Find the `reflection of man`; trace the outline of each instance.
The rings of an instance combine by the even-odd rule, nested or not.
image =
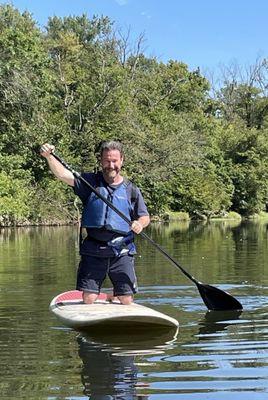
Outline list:
[[[79,351],[79,355],[83,361],[83,365],[81,373],[81,379],[84,386],[84,394],[89,397],[90,400],[110,400],[114,399],[127,400],[141,399],[145,397],[141,396],[137,397],[136,389],[138,369],[134,363],[134,356],[127,356],[114,354],[115,349],[106,349],[93,343],[88,342],[82,337],[78,337]]]

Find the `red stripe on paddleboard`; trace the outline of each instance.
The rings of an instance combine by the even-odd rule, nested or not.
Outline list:
[[[56,298],[56,303],[67,301],[81,300],[82,302],[82,291],[74,290],[73,291],[69,291],[61,294]],[[100,293],[98,297],[99,300],[106,300],[107,298],[107,294],[105,293]]]

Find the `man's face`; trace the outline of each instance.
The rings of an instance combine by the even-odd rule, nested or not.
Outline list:
[[[113,180],[119,175],[122,165],[123,161],[123,157],[121,157],[119,150],[104,150],[101,157],[101,164],[104,177],[108,180]]]

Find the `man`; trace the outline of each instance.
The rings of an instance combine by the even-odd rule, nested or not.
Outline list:
[[[53,156],[54,146],[46,143],[41,148],[41,155],[46,158],[51,171],[56,177],[74,188],[75,194],[79,196],[83,204],[83,209],[81,225],[87,232],[86,238],[81,242],[80,249],[81,260],[79,266],[77,277],[77,290],[83,291],[83,301],[90,304],[97,300],[104,278],[108,275],[113,285],[114,295],[123,304],[132,304],[133,296],[137,291],[134,264],[135,249],[133,232],[139,234],[150,223],[150,218],[142,196],[139,189],[121,175],[121,170],[124,159],[122,144],[114,141],[102,143],[100,154],[101,171],[97,173],[85,173],[81,175],[128,218],[132,222],[131,227],[96,195],[90,189],[82,180],[74,177],[73,173],[68,170]]]

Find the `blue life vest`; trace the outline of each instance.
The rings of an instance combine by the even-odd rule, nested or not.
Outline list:
[[[125,235],[131,230],[129,224],[125,221],[93,192],[92,192],[84,205],[81,223],[82,227],[93,228],[100,228],[105,227],[107,230],[116,232]],[[101,179],[97,188],[98,192],[106,198],[130,220],[131,220],[132,208],[131,202],[128,195],[127,187],[129,182],[125,181],[116,188],[115,189],[105,186]]]

